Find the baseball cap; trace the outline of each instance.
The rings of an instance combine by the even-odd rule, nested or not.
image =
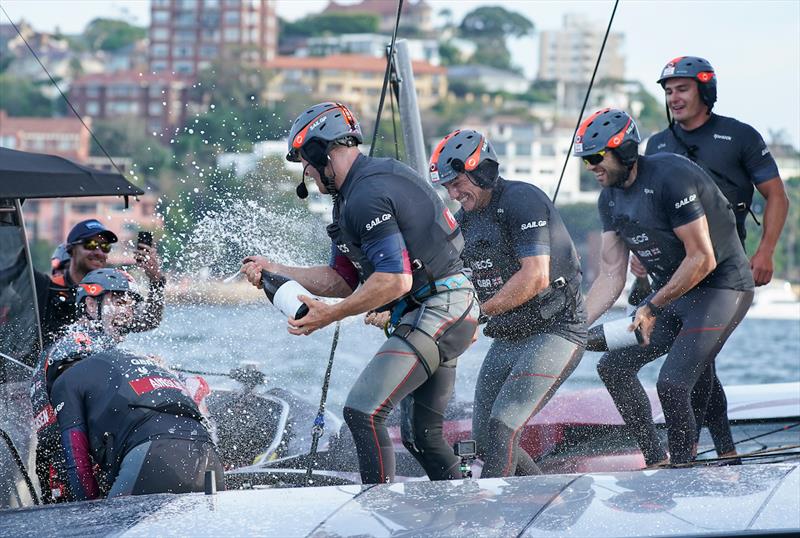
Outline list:
[[[99,235],[105,238],[108,242],[113,243],[118,241],[117,236],[111,231],[106,228],[102,223],[95,219],[89,219],[77,223],[68,234],[67,243],[69,245],[77,244],[86,239]]]

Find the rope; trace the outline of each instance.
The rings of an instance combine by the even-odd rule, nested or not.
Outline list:
[[[398,0],[398,4],[396,16],[396,21],[388,54],[389,58],[386,69],[379,102],[374,130],[369,153],[369,156],[373,156],[379,128],[381,116],[385,100],[387,90],[392,69],[397,34],[399,26],[402,8],[403,4],[403,0]]]
[[[739,445],[739,444],[757,439],[794,428],[800,426],[800,422],[792,424],[768,432],[749,437],[735,442],[733,446]],[[717,449],[713,448],[698,453],[697,456],[702,455],[708,453],[713,452]]]
[[[34,487],[31,479],[27,472],[21,457],[9,435],[2,429],[0,429],[0,435],[8,446],[10,452],[24,479],[29,491],[35,505],[39,505],[40,501]]]
[[[312,441],[310,451],[308,457],[308,465],[306,471],[306,485],[312,485],[312,473],[316,458],[319,441],[324,432],[325,423],[324,416],[327,396],[336,348],[337,347],[340,331],[340,322],[337,321],[333,338],[328,362],[323,382],[319,408],[312,429]]]
[[[572,141],[575,138],[581,122],[596,75],[612,25],[616,11],[618,6],[619,0],[615,0],[615,2],[601,46],[587,90],[572,137]],[[552,201],[555,204],[566,169],[568,163],[571,156],[568,149]]]
[[[2,6],[0,4],[0,8],[28,49],[44,71],[61,96],[72,111],[89,133],[94,141],[108,159],[119,174],[124,177],[125,175],[106,150],[95,134],[89,127],[62,90],[29,43],[21,33],[19,29]],[[127,196],[126,198],[126,207],[127,205]]]

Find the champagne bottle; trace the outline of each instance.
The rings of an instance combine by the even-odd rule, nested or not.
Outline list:
[[[643,341],[641,333],[638,328],[633,331],[628,331],[628,327],[632,321],[632,317],[625,317],[594,326],[589,329],[586,349],[589,351],[612,351],[639,344]]]
[[[261,277],[261,282],[265,293],[269,301],[285,315],[290,318],[297,320],[305,316],[309,310],[308,306],[299,300],[296,296],[301,295],[311,296],[310,292],[297,282],[281,275],[262,270]]]
[[[631,292],[628,299],[629,304],[634,307],[638,307],[652,292],[652,288],[649,280],[647,276],[643,277],[636,277],[631,289]]]

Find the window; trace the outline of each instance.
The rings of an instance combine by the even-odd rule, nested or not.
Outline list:
[[[216,58],[219,54],[219,50],[218,46],[214,45],[203,45],[200,47],[199,54],[200,58],[207,59],[212,59]]]
[[[148,106],[148,116],[154,116],[159,117],[163,114],[164,106],[159,102],[151,102]]]
[[[170,6],[170,0],[151,0],[151,6],[155,8],[169,8]]]
[[[504,142],[495,142],[493,143],[495,151],[498,155],[498,156],[502,155],[506,155],[507,153],[506,143]]]
[[[194,54],[194,47],[190,45],[181,45],[174,48],[174,54],[175,58],[191,58]]]
[[[118,85],[113,85],[108,88],[107,93],[110,98],[133,97],[136,95],[137,87],[133,85],[127,84],[122,84]]]
[[[182,74],[194,74],[194,67],[192,62],[179,61],[181,62],[175,62],[174,67],[175,65],[175,72]]]
[[[170,36],[168,28],[153,28],[151,31],[151,39],[153,42],[160,41],[165,41],[169,40],[169,36]]]
[[[163,61],[154,61],[150,63],[150,69],[155,72],[162,72],[167,70],[168,66],[167,62]]]
[[[531,167],[517,167],[516,170],[516,174],[523,175],[530,175],[531,171]]]
[[[129,101],[123,101],[121,102],[111,102],[106,105],[107,114],[110,116],[123,115],[135,115],[139,113],[139,106],[137,102]]]
[[[225,24],[232,25],[238,25],[240,22],[240,13],[237,11],[226,11],[224,14],[224,20]]]
[[[85,113],[91,116],[95,116],[99,115],[100,111],[99,103],[95,101],[90,101],[86,103]]]
[[[238,28],[226,28],[224,31],[224,42],[235,42],[239,41],[240,36],[240,32]]]
[[[148,87],[148,95],[151,97],[161,98],[162,94],[163,96],[164,87],[158,84],[154,84]]]
[[[92,203],[83,202],[81,203],[72,203],[72,210],[77,213],[82,214],[90,214],[97,213],[97,203]]]
[[[169,22],[170,18],[170,11],[153,10],[152,15],[152,22],[155,24],[164,24]]]
[[[174,33],[173,39],[175,43],[194,43],[196,40],[196,34],[194,30],[179,30]]]
[[[86,96],[88,97],[95,98],[99,97],[100,91],[100,90],[99,86],[95,85],[90,85],[86,86]]]
[[[197,0],[179,0],[178,3],[178,7],[179,9],[188,10],[192,10],[196,8],[197,6]]]
[[[543,156],[554,156],[556,155],[555,146],[552,144],[547,143],[543,143],[542,145],[541,143],[541,150],[540,154]]]
[[[531,143],[519,143],[515,144],[515,155],[520,156],[528,156],[532,155]]]
[[[164,44],[153,44],[150,49],[152,58],[166,58],[168,55],[169,49],[168,45]]]

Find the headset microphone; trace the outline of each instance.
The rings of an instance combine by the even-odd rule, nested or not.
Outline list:
[[[306,176],[305,174],[306,170],[309,165],[306,165],[303,170],[303,172],[301,176],[301,180],[300,184],[296,188],[296,195],[301,199],[306,199],[309,193],[307,188],[305,184],[305,180]]]

